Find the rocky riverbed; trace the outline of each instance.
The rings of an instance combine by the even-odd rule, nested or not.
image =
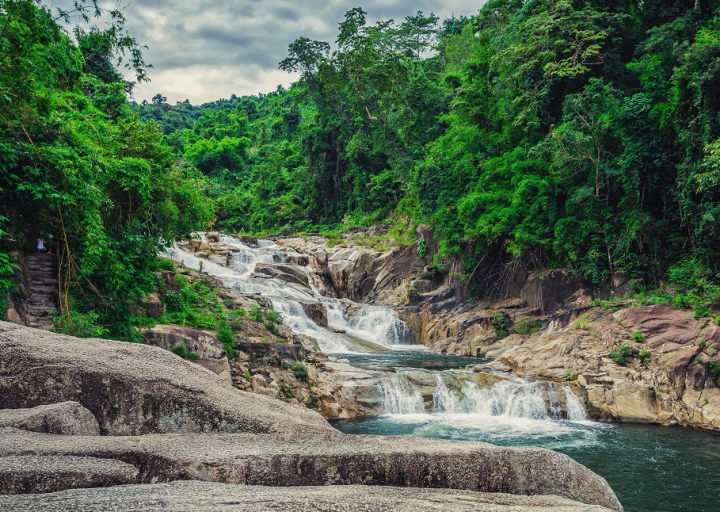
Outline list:
[[[391,307],[407,322],[415,340],[437,352],[491,359],[491,364],[476,369],[483,372],[509,371],[516,375],[567,383],[581,399],[590,417],[604,421],[652,423],[690,427],[717,432],[720,428],[720,391],[717,371],[713,372],[713,364],[719,365],[720,327],[710,319],[694,319],[692,311],[673,310],[669,305],[639,306],[631,300],[614,302],[612,310],[594,306],[594,299],[602,295],[619,297],[630,289],[628,277],[616,276],[608,289],[596,290],[569,278],[560,270],[536,273],[515,269],[504,285],[504,300],[471,303],[465,300],[464,289],[452,273],[438,274],[435,268],[427,265],[436,249],[428,243],[429,253],[421,258],[414,244],[380,252],[365,244],[377,233],[362,231],[345,235],[340,243],[330,247],[322,236],[290,237],[276,240],[277,245],[295,255],[293,260],[303,264],[304,279],[325,294]],[[619,364],[610,357],[611,351],[627,345],[630,355],[627,363]],[[420,230],[419,235],[431,241],[431,235]]]
[[[582,511],[623,510],[606,481],[566,456],[542,448],[501,448],[481,443],[443,442],[425,439],[341,435],[317,413],[296,405],[229,387],[225,380],[211,371],[156,347],[104,340],[78,339],[2,322],[0,326],[0,425],[0,485],[0,494],[43,493],[32,497],[0,497],[2,510],[57,510],[71,503],[83,509],[106,507],[122,510],[137,504],[140,509],[151,509],[150,501],[162,495],[191,510],[193,502],[177,495],[183,488],[193,490],[192,500],[246,499],[249,509],[258,510],[318,500],[314,510],[330,510],[343,494],[324,488],[328,485],[376,485],[471,491],[463,493],[419,491],[412,501],[447,499],[443,510],[468,510],[468,503],[487,504],[490,510],[545,510],[553,506]],[[363,496],[363,502],[345,504],[345,510],[377,510],[410,491],[392,489],[382,494],[347,487],[347,495]],[[215,485],[184,484],[174,487],[145,486],[179,480],[214,481]],[[265,486],[249,496],[245,487],[221,487],[219,483]],[[269,488],[299,486],[296,492]],[[110,492],[92,488],[120,486]]]

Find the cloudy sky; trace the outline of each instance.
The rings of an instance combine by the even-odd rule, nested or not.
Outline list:
[[[157,93],[162,93],[172,103],[187,99],[196,104],[236,94],[240,95],[274,91],[278,84],[287,85],[296,78],[277,69],[277,63],[286,56],[288,43],[302,36],[331,42],[336,38],[338,24],[349,9],[360,6],[367,12],[370,23],[391,18],[400,21],[419,10],[428,13],[433,12],[443,18],[453,13],[469,15],[478,12],[483,0],[355,0],[351,1],[331,0],[133,0],[125,9],[127,24],[136,39],[150,48],[145,53],[146,61],[155,65],[150,72],[151,82],[140,86],[134,95],[137,101],[148,100]]]

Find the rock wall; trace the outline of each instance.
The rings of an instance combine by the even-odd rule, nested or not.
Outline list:
[[[543,331],[527,336],[513,335],[489,345],[482,353],[495,361],[487,365],[490,369],[509,370],[517,374],[531,377],[567,381],[583,400],[589,414],[598,420],[679,425],[720,433],[720,389],[710,361],[718,361],[717,353],[720,349],[720,327],[710,320],[694,320],[690,312],[672,310],[668,304],[624,309],[615,312],[594,308],[558,316]],[[611,351],[622,345],[630,347],[631,358],[627,365],[620,365],[610,357]],[[634,333],[642,333],[645,339],[639,343],[634,340]],[[640,354],[648,350],[647,358]]]

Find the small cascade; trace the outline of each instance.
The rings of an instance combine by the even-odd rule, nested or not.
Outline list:
[[[554,383],[519,379],[509,379],[498,382],[488,388],[482,388],[470,380],[459,378],[458,373],[435,372],[432,415],[472,415],[486,417],[520,418],[530,420],[559,420],[582,421],[587,418],[579,400],[568,387],[562,387]],[[417,414],[422,404],[421,392],[401,370],[395,377],[382,384],[386,397],[386,412],[390,414]],[[406,413],[398,412],[402,410],[410,410]],[[402,408],[397,405],[404,404]]]
[[[355,315],[348,316],[346,302],[322,296],[315,287],[307,287],[255,273],[257,264],[285,264],[297,260],[297,254],[284,252],[272,241],[258,240],[257,246],[244,244],[234,237],[220,235],[220,244],[234,248],[226,265],[209,260],[176,246],[167,250],[165,256],[183,262],[185,266],[206,273],[223,281],[224,285],[246,295],[255,295],[270,299],[274,309],[282,313],[285,323],[295,332],[315,338],[321,350],[328,353],[369,352],[389,349],[396,345],[408,345],[412,343],[408,327],[391,309],[377,306],[361,306]],[[300,303],[321,303],[326,309],[329,329],[320,326],[308,317]]]
[[[588,419],[585,411],[578,397],[571,391],[569,387],[565,386],[564,389],[567,400],[567,419],[571,421],[585,421]]]
[[[421,394],[417,388],[407,377],[403,372],[399,372],[393,375],[389,375],[384,378],[382,384],[385,397],[384,406],[384,410],[386,414],[401,415],[408,415],[427,414]]]
[[[342,316],[341,318],[333,317],[334,322],[339,320],[344,323],[340,328],[357,337],[365,339],[377,339],[381,343],[388,346],[399,345],[408,345],[413,343],[411,334],[406,324],[400,320],[397,314],[392,310],[388,308],[375,306],[363,306],[357,314],[348,321]],[[334,324],[333,327],[338,328]]]
[[[455,412],[451,410],[456,402],[450,394],[450,392],[445,382],[442,373],[436,373],[435,376],[436,385],[433,394],[433,412],[441,413],[446,412]]]
[[[302,307],[298,302],[281,298],[271,298],[273,309],[281,313],[284,323],[290,327],[294,332],[314,338],[318,341],[318,344],[324,351],[334,353],[344,353],[350,351],[357,351],[357,348],[341,336],[321,327],[309,318]]]

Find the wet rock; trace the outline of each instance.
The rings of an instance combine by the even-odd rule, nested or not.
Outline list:
[[[336,432],[318,413],[289,405],[269,398],[228,388],[222,379],[208,370],[157,347],[116,341],[75,338],[22,327],[0,322],[0,408],[27,408],[49,402],[76,401],[92,412],[100,424],[101,434],[134,435],[155,432]]]
[[[253,247],[258,247],[258,241],[257,237],[246,235],[233,235],[233,237],[237,239],[242,243],[248,246]]]
[[[10,456],[33,454],[61,456],[82,456],[144,461],[140,481],[199,480],[247,485],[294,486],[356,485],[363,484],[415,487],[446,488],[525,495],[554,494],[584,503],[622,510],[620,504],[605,480],[565,455],[541,448],[515,448],[499,447],[483,443],[457,442],[408,437],[386,437],[327,434],[323,435],[185,434],[174,435],[160,434],[135,437],[83,437],[40,434],[13,429],[1,429],[0,434],[0,453]],[[299,414],[305,409],[287,405]]]
[[[100,435],[100,429],[97,421],[91,412],[76,402],[69,401],[48,405],[43,405],[32,408],[16,409],[0,409],[0,427],[13,427],[25,430],[36,432],[66,435]]]
[[[300,302],[301,305],[307,316],[317,324],[323,327],[328,327],[327,308],[321,303],[314,303]]]
[[[0,456],[0,495],[49,493],[68,489],[98,487],[113,485],[133,484],[138,482],[139,470],[134,466],[119,460],[81,456],[45,456],[24,455],[20,456]],[[2,502],[0,497],[0,510],[7,510]],[[24,510],[40,510],[33,506]]]
[[[326,362],[326,371],[318,376],[318,386],[332,397],[332,401],[324,404],[321,411],[326,418],[333,419],[346,419],[383,413],[385,396],[381,382],[381,372],[361,369],[353,366],[346,360]]]
[[[285,281],[285,282],[297,284],[305,287],[309,287],[309,280],[308,276],[305,272],[298,268],[287,265],[270,264],[262,263],[257,263],[255,267],[255,274],[259,275],[263,275]]]
[[[400,487],[360,486],[332,486],[280,488],[256,486],[239,486],[217,483],[187,481],[165,484],[124,486],[101,489],[82,489],[42,495],[0,497],[0,507],[7,512],[23,512],[29,510],[42,510],[48,512],[64,512],[68,510],[82,510],[86,512],[103,512],[119,509],[130,502],[134,512],[155,512],[160,502],[163,508],[179,512],[193,512],[199,510],[211,512],[256,512],[298,510],[320,512],[385,512],[391,510],[397,512],[433,511],[454,512],[468,512],[481,510],[487,512],[606,512],[610,509],[594,505],[588,505],[556,496],[526,496],[441,489],[427,489]]]

